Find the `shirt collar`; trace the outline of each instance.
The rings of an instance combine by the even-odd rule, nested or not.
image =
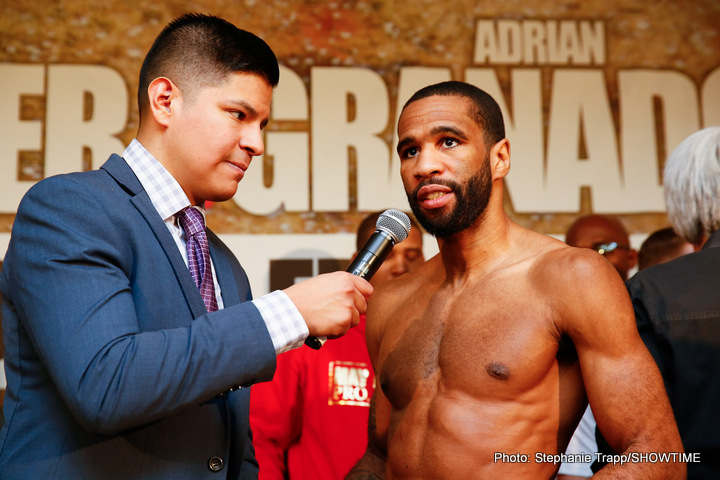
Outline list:
[[[711,233],[709,237],[703,246],[703,248],[711,248],[720,247],[720,230],[716,230],[716,231]]]
[[[123,153],[122,157],[133,171],[147,193],[153,205],[163,220],[167,221],[182,209],[190,205],[189,199],[178,182],[170,173],[137,139],[133,139]],[[198,209],[204,214],[204,209]]]

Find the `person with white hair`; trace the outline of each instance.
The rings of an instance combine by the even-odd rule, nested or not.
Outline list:
[[[669,220],[677,234],[695,246],[695,252],[640,271],[626,283],[633,303],[639,331],[661,370],[686,453],[694,454],[687,466],[688,479],[720,479],[720,415],[717,408],[720,399],[720,127],[710,127],[696,132],[683,141],[668,158],[664,170],[664,193]]]

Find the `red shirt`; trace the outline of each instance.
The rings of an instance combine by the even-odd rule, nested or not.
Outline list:
[[[329,340],[317,351],[306,346],[278,355],[277,369],[273,381],[252,386],[250,417],[256,455],[260,467],[259,480],[305,479],[314,480],[341,480],[364,453],[367,446],[367,425],[370,401],[374,388],[374,375],[365,343],[365,319],[362,315],[359,325],[339,339]]]

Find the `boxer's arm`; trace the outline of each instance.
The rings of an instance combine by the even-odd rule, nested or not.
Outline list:
[[[639,336],[630,300],[622,281],[609,262],[588,250],[577,256],[561,281],[565,294],[562,309],[560,330],[572,338],[578,354],[589,402],[600,430],[612,447],[629,461],[607,465],[594,478],[624,478],[685,479],[687,466],[671,455],[668,462],[654,462],[640,454],[676,454],[684,450],[659,370]]]

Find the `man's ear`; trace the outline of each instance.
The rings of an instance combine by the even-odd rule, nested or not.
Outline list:
[[[695,252],[701,250],[707,240],[708,240],[709,236],[703,229],[700,234],[698,238],[697,242],[693,243],[693,248]]]
[[[149,109],[156,122],[164,126],[168,126],[169,121],[172,116],[173,108],[177,108],[181,96],[180,91],[172,81],[165,77],[158,77],[150,83],[148,87]]]
[[[491,149],[490,154],[490,158],[493,180],[503,178],[508,174],[510,167],[510,145],[508,139],[503,139],[495,144]]]
[[[628,257],[628,265],[629,269],[631,269],[638,265],[639,255],[637,250],[631,248],[627,253]]]

